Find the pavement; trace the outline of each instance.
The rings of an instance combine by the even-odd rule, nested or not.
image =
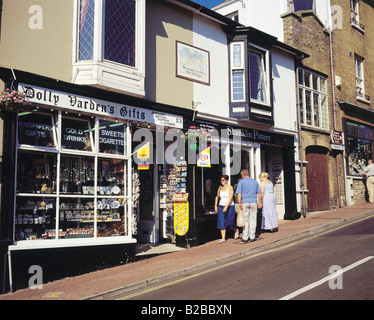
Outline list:
[[[25,288],[12,293],[0,295],[0,300],[111,300],[119,294],[125,294],[178,278],[200,272],[207,269],[280,246],[290,244],[348,224],[374,216],[374,205],[370,203],[360,203],[349,207],[309,214],[305,218],[301,217],[297,220],[279,220],[279,231],[275,233],[262,233],[256,242],[243,243],[239,240],[229,239],[224,244],[219,244],[219,239],[194,247],[187,249],[178,248],[173,245],[146,245],[137,247],[137,256],[143,256],[139,261],[86,274],[59,280],[44,284],[41,289]]]

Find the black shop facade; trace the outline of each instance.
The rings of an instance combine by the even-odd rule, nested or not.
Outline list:
[[[183,172],[183,182],[188,178],[185,162],[175,160],[175,156],[170,152],[170,165],[155,165],[155,157],[165,158],[165,153],[172,142],[165,142],[165,133],[169,131],[176,135],[182,134],[185,120],[192,118],[189,111],[95,88],[75,85],[21,72],[17,72],[17,82],[12,79],[10,72],[3,71],[2,77],[10,89],[25,93],[30,105],[20,107],[16,112],[3,112],[3,149],[1,211],[1,274],[3,291],[12,291],[30,285],[30,266],[40,266],[45,282],[125,263],[135,261],[135,245],[139,242],[159,242],[163,235],[168,242],[175,236],[170,216],[160,220],[158,196],[160,186],[160,174],[165,166],[165,172]],[[184,182],[183,189],[179,180],[180,191],[173,186],[174,193],[181,191],[187,193]],[[156,148],[156,138],[160,142]]]
[[[230,178],[229,183],[236,189],[242,169],[247,169],[252,178],[259,181],[259,174],[263,171],[269,172],[269,178],[274,182],[277,205],[278,219],[293,220],[299,218],[301,213],[297,213],[294,150],[294,135],[281,134],[261,128],[255,129],[256,125],[245,127],[235,124],[220,123],[205,119],[196,119],[185,132],[190,132],[204,141],[197,149],[195,155],[192,151],[188,157],[188,173],[191,197],[190,195],[189,200],[192,205],[190,211],[190,229],[184,238],[178,236],[177,241],[189,242],[190,246],[219,238],[219,230],[217,230],[217,215],[214,209],[214,202],[220,183],[220,176],[226,173]],[[191,141],[187,145],[191,149]],[[210,161],[204,161],[208,157]]]

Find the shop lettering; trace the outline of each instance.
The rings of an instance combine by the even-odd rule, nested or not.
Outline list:
[[[124,146],[124,133],[122,132],[107,130],[106,131],[105,129],[100,131],[100,135],[99,142],[104,144],[119,145]],[[114,139],[117,138],[119,139]]]
[[[97,103],[91,100],[86,100],[78,99],[77,97],[72,95],[68,95],[70,106],[85,110],[100,112],[106,112],[104,113],[114,114],[115,111],[115,107],[110,105],[106,105]]]
[[[258,133],[258,131],[257,130],[253,130],[254,135],[254,139],[257,140],[266,141],[270,142],[270,140],[271,136]]]
[[[58,103],[60,99],[59,95],[57,94],[55,94],[48,90],[44,90],[35,92],[35,90],[31,87],[25,87],[26,97],[30,99],[36,99],[41,102],[47,102],[56,106]]]
[[[125,106],[121,108],[120,111],[121,116],[126,117],[130,119],[145,120],[145,112],[141,112],[135,108],[125,107]]]
[[[26,130],[25,133],[27,136],[34,137],[39,137],[46,138],[46,133],[44,132],[36,131]]]
[[[81,142],[86,143],[87,141],[86,137],[84,135],[84,131],[81,129],[70,128],[66,128],[65,130],[67,134],[64,134],[64,140],[67,141]]]
[[[33,137],[38,137],[45,138],[47,137],[46,132],[52,130],[52,126],[44,124],[40,124],[32,122],[19,121],[19,128],[25,128],[24,132],[26,136]]]
[[[256,130],[249,131],[251,130],[247,129],[236,129],[228,125],[227,130],[228,135],[245,137],[246,138],[255,140],[260,141],[269,142],[271,141],[271,137],[270,135],[266,135],[262,133],[260,133]]]
[[[122,138],[124,137],[124,133],[122,132],[107,130],[102,130],[101,129],[100,134],[104,136],[108,136]]]

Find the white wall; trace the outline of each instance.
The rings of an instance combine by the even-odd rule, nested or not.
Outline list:
[[[193,90],[193,99],[195,103],[199,103],[197,107],[198,112],[202,112],[223,117],[229,117],[229,98],[228,59],[227,37],[220,25],[200,16],[195,16],[193,24],[193,45],[199,48],[206,50],[210,52],[210,85],[194,83]]]
[[[293,56],[285,53],[279,50],[274,49],[272,52],[273,91],[274,113],[274,126],[275,130],[285,130],[296,131],[297,129],[296,125],[297,117],[296,95],[295,82],[295,65]]]
[[[284,41],[283,30],[283,20],[280,16],[288,11],[287,0],[235,0],[220,5],[212,9],[225,16],[233,12],[238,11],[239,15],[239,22],[246,26],[251,26],[274,36],[278,38],[279,41]],[[331,27],[331,0],[316,0],[316,13],[322,23],[324,23],[327,28]]]

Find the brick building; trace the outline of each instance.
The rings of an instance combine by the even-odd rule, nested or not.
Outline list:
[[[305,52],[310,56],[298,66],[297,78],[299,118],[301,133],[301,143],[302,155],[300,159],[304,162],[303,171],[305,198],[304,200],[309,211],[319,211],[338,207],[344,205],[344,167],[342,150],[335,150],[330,143],[331,130],[342,131],[341,118],[334,106],[334,93],[332,89],[331,65],[330,34],[313,10],[306,10],[295,12],[290,11],[282,15],[284,28],[284,42]]]
[[[353,1],[332,0],[334,22],[332,35],[333,53],[333,62],[336,86],[335,95],[337,108],[341,109],[342,123],[345,139],[347,205],[367,200],[366,181],[362,176],[362,171],[369,159],[373,158],[374,122],[374,108],[372,100],[374,96],[374,19],[374,1]]]

